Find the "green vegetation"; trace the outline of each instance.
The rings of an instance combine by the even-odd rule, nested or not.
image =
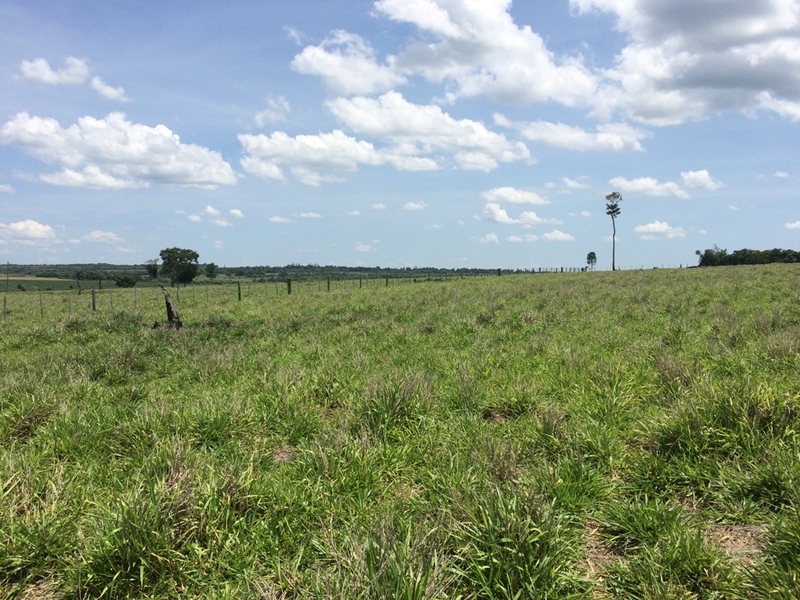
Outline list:
[[[454,278],[426,284],[373,280],[366,285],[297,284],[292,294],[272,283],[237,285],[184,286],[178,300],[183,330],[151,327],[166,318],[158,289],[108,289],[96,294],[97,311],[77,291],[10,295],[0,332],[0,594],[12,598],[699,598],[795,598],[800,596],[800,270],[795,264],[751,267]]]
[[[776,263],[793,263],[800,262],[800,252],[792,250],[779,249],[765,250],[764,251],[747,249],[736,250],[731,254],[715,245],[712,249],[707,249],[703,252],[697,249],[698,266],[721,266],[744,265],[754,265]]]

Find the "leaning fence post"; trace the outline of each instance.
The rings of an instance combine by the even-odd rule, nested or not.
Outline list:
[[[181,329],[182,324],[179,318],[177,310],[170,296],[165,287],[161,285],[161,289],[164,295],[166,307],[167,316],[170,327],[177,329]]]

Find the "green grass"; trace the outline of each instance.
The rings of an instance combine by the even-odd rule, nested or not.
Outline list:
[[[8,294],[0,338],[0,597],[19,598],[794,598],[800,596],[800,268],[791,264],[753,267],[506,276],[418,283],[385,281],[296,284],[290,297],[285,285],[263,284],[231,285],[184,287],[178,305],[184,329],[152,328],[167,319],[159,289],[99,290],[92,311],[91,296],[74,291]]]

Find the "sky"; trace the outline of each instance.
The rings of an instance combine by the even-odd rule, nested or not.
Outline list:
[[[4,0],[0,5],[0,260],[17,264],[89,263],[141,264],[170,247],[190,248],[220,266],[311,264],[349,266],[542,269],[584,267],[589,252],[596,252],[598,269],[611,269],[613,229],[616,225],[616,264],[625,269],[695,265],[697,249],[800,248],[800,0],[291,0],[82,0]],[[606,194],[623,195],[615,224],[606,213]]]

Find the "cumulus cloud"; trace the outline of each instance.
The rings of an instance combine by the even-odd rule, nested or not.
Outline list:
[[[704,170],[681,172],[681,175],[683,183],[686,187],[704,189],[712,191],[718,189],[723,186],[722,182],[716,180],[711,177],[708,171],[704,169]]]
[[[383,159],[402,171],[411,168],[434,168],[449,157],[462,169],[489,171],[495,168],[502,162],[531,161],[530,152],[523,143],[510,141],[504,135],[491,131],[482,123],[468,119],[457,120],[436,105],[421,105],[409,102],[399,92],[391,91],[376,99],[361,96],[353,98],[337,98],[328,102],[327,106],[336,118],[355,132],[387,141],[390,145],[382,150]],[[409,157],[418,159],[409,163]]]
[[[505,202],[513,204],[520,204],[543,205],[549,204],[549,201],[533,191],[524,190],[508,186],[503,186],[484,191],[481,195],[484,200],[495,203]]]
[[[295,222],[288,218],[279,216],[273,216],[267,220],[272,223],[276,223],[285,224],[291,223]]]
[[[303,74],[320,76],[330,91],[336,94],[350,95],[355,94],[370,94],[387,90],[404,83],[407,79],[389,66],[379,64],[374,50],[369,43],[358,35],[338,30],[320,44],[304,48],[293,60],[291,65],[294,70]]]
[[[389,208],[387,204],[381,203],[375,203],[371,205],[371,209],[381,211],[386,210]]]
[[[299,213],[299,218],[312,219],[319,219],[323,218],[321,214],[320,213],[312,212],[303,212]]]
[[[100,230],[95,230],[85,235],[84,235],[82,239],[87,242],[94,243],[120,243],[124,241],[120,236],[111,232]]]
[[[0,184],[0,193],[7,194],[11,194],[16,193],[14,189],[11,185],[7,184]]]
[[[37,241],[52,240],[56,238],[56,234],[51,226],[42,224],[34,220],[27,219],[22,221],[6,224],[0,223],[0,237],[16,241]]]
[[[800,220],[797,220],[799,221],[785,223],[785,228],[793,230],[800,230]]]
[[[370,245],[359,242],[355,244],[355,250],[358,252],[364,253],[368,253],[372,251],[373,249]]]
[[[516,218],[511,217],[505,209],[501,208],[499,203],[486,203],[483,213],[483,219],[497,223],[509,225],[521,225],[525,227],[532,227],[543,224],[552,223],[556,223],[557,221],[540,217],[534,211],[527,211],[523,212]]]
[[[263,179],[280,179],[284,177],[281,167],[288,166],[295,177],[302,182],[314,186],[318,186],[325,181],[338,180],[335,176],[322,175],[320,169],[339,171],[355,171],[360,164],[377,165],[383,162],[381,155],[371,143],[350,137],[339,129],[332,132],[314,135],[300,135],[293,137],[280,131],[267,135],[240,134],[238,138],[246,154],[241,161],[242,167],[248,172]]]
[[[635,226],[634,231],[641,235],[641,239],[657,239],[661,238],[672,239],[681,239],[686,237],[685,231],[681,227],[676,228],[672,227],[666,222],[656,221],[645,225]]]
[[[99,93],[105,99],[117,101],[129,101],[129,98],[126,96],[124,88],[120,87],[113,87],[109,85],[99,76],[95,76],[91,80],[90,84],[91,88]]]
[[[790,176],[788,172],[781,171],[777,171],[772,175],[776,178],[787,178]]]
[[[595,98],[597,111],[607,114],[619,109],[638,121],[664,125],[701,118],[714,111],[761,109],[772,111],[793,120],[800,119],[800,13],[796,0],[753,0],[749,2],[716,2],[704,0],[569,0],[576,16],[598,10],[616,16],[618,29],[627,35],[629,42],[616,58],[615,65],[605,73],[606,81]]]
[[[232,217],[239,219],[244,218],[244,215],[242,211],[238,209],[231,209],[230,208],[229,213]]]
[[[579,57],[558,57],[546,47],[544,40],[529,27],[517,27],[510,14],[511,0],[495,0],[476,2],[457,0],[378,0],[375,4],[376,11],[395,21],[411,24],[420,30],[420,40],[410,44],[400,53],[388,60],[397,72],[408,75],[421,75],[432,82],[444,83],[450,87],[447,97],[451,100],[478,95],[487,95],[504,102],[523,104],[539,101],[554,101],[571,106],[583,103],[597,88],[596,78],[583,64]]]
[[[477,239],[478,242],[482,244],[500,244],[499,237],[493,232],[485,235]]]
[[[90,72],[86,59],[79,59],[71,56],[66,58],[64,66],[54,70],[44,58],[38,58],[31,60],[23,60],[20,67],[23,76],[26,80],[37,83],[56,85],[65,85],[82,84],[88,79]]]
[[[527,234],[522,236],[515,235],[509,236],[505,239],[509,242],[514,243],[527,243],[536,242],[538,239],[536,235],[531,234]]]
[[[630,180],[623,177],[614,177],[608,183],[613,187],[628,192],[639,193],[651,196],[663,196],[672,195],[685,200],[690,196],[674,182],[659,183],[656,179],[648,177],[637,178]]]
[[[548,233],[542,235],[542,239],[546,241],[567,242],[575,241],[575,238],[571,235],[561,231],[557,229],[555,229]]]
[[[562,182],[565,188],[569,190],[589,189],[591,186],[582,182],[578,180],[567,178],[569,177],[563,177]]]
[[[428,205],[423,201],[416,202],[414,201],[410,201],[403,205],[403,209],[409,211],[423,211],[427,209]]]
[[[148,186],[154,183],[163,183],[209,187],[236,183],[236,176],[228,163],[223,160],[220,154],[201,146],[181,142],[179,136],[163,125],[152,127],[130,122],[123,113],[112,113],[101,120],[87,116],[79,119],[77,123],[64,128],[56,119],[31,116],[23,111],[0,127],[0,143],[20,148],[46,163],[62,167],[60,172],[42,176],[43,180],[54,185],[94,188],[117,189]]]
[[[610,151],[614,152],[633,151],[643,151],[641,140],[651,136],[650,132],[622,123],[608,123],[596,125],[596,132],[587,131],[579,127],[565,124],[542,121],[515,123],[509,121],[500,115],[495,115],[495,120],[499,125],[516,128],[525,139],[554,147],[584,152],[589,151]]]

